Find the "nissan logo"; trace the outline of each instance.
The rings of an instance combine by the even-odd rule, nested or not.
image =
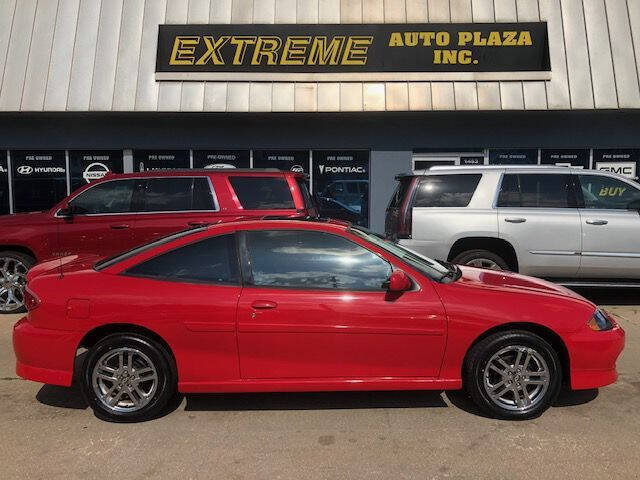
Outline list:
[[[22,165],[17,168],[17,172],[22,175],[29,175],[33,173],[34,169],[32,166],[26,165]]]

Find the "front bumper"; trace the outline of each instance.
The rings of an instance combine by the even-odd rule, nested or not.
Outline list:
[[[570,360],[570,380],[571,388],[575,390],[599,388],[614,383],[617,379],[616,362],[625,345],[625,331],[616,324],[613,329],[606,331],[593,331],[589,329],[570,335],[567,344]]]
[[[15,324],[13,331],[13,344],[16,357],[16,374],[25,379],[55,385],[70,386],[73,378],[73,372],[76,349],[80,339],[80,334],[76,332],[42,329],[33,326],[24,317]]]

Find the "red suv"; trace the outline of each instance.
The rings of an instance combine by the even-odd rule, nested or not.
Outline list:
[[[35,263],[49,258],[88,253],[108,256],[174,232],[203,225],[253,218],[260,218],[272,216],[298,218],[316,215],[316,210],[306,184],[304,174],[274,170],[233,170],[157,171],[107,176],[78,190],[48,211],[11,215],[0,217],[0,313],[15,313],[24,311],[24,286],[28,269]]]

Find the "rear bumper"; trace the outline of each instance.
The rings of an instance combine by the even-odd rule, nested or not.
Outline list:
[[[70,386],[73,378],[73,371],[76,348],[80,339],[78,332],[72,332],[37,328],[29,324],[24,317],[15,324],[13,331],[13,344],[16,357],[16,374],[25,379],[55,385]]]
[[[589,330],[573,334],[567,342],[570,359],[570,380],[571,388],[575,390],[597,388],[614,383],[617,379],[616,362],[625,345],[625,332],[621,327],[615,326],[611,331],[598,332]]]

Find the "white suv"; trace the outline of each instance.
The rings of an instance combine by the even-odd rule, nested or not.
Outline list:
[[[419,253],[457,263],[498,270],[509,270],[551,279],[569,285],[619,285],[623,282],[635,286],[640,283],[640,185],[626,178],[606,172],[563,167],[486,166],[482,167],[434,167],[418,174],[398,176],[399,184],[388,206],[385,225],[386,235]]]

